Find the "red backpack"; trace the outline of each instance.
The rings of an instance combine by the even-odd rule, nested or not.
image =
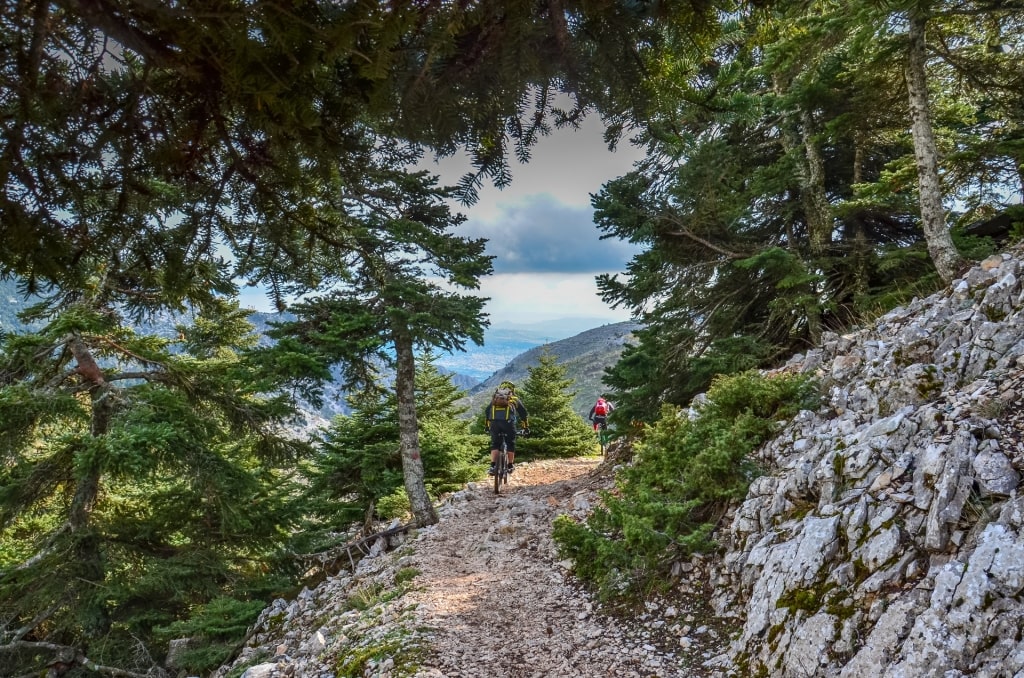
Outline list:
[[[608,411],[606,401],[603,399],[599,398],[595,405],[594,412],[595,416],[606,416]]]

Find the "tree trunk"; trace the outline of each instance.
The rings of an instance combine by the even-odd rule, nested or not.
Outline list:
[[[861,218],[857,215],[855,224],[853,254],[855,263],[853,269],[854,281],[852,287],[855,303],[866,298],[869,291],[869,272],[868,267],[871,250],[871,246],[868,241],[863,222]],[[864,155],[862,139],[858,136],[854,141],[855,147],[854,153],[853,184],[859,184],[863,182],[863,159]]]
[[[946,224],[938,166],[938,154],[930,120],[930,108],[927,87],[925,39],[926,18],[920,10],[914,9],[909,14],[909,44],[906,71],[910,113],[912,122],[912,135],[919,178],[920,208],[923,228],[930,255],[939,274],[945,282],[952,282],[965,263],[955,247]]]
[[[398,410],[400,446],[405,487],[410,502],[415,524],[419,527],[435,524],[438,518],[424,484],[424,470],[419,446],[418,425],[415,401],[415,359],[412,339],[407,331],[395,331],[396,365],[395,386]]]
[[[816,140],[817,126],[810,111],[805,108],[801,111],[801,124],[804,153],[804,175],[801,182],[801,195],[807,222],[809,244],[813,265],[820,270],[825,269],[825,259],[832,241],[833,225],[832,215],[825,188],[825,166]],[[821,291],[816,284],[811,286],[816,298],[814,307],[806,309],[809,339],[815,346],[819,343],[822,331],[821,310]]]
[[[825,188],[825,165],[815,139],[818,130],[810,111],[805,109],[801,112],[805,167],[801,190],[804,207],[808,224],[808,234],[811,253],[815,258],[824,257],[832,241],[833,227],[832,215]]]
[[[780,122],[782,148],[785,152],[800,157],[796,164],[801,202],[803,206],[810,254],[809,259],[801,255],[794,242],[790,239],[792,251],[800,257],[802,264],[808,272],[824,274],[823,267],[827,246],[831,239],[832,228],[831,217],[824,186],[824,165],[813,137],[815,132],[813,117],[809,111],[802,107],[799,112],[785,115]],[[806,292],[815,301],[802,305],[807,325],[807,339],[812,344],[819,343],[822,332],[821,303],[821,292],[817,283],[809,283]],[[780,97],[786,94],[790,84],[778,74],[773,74],[773,89]]]
[[[83,600],[87,630],[95,638],[109,632],[110,620],[101,596],[95,593],[102,588],[105,575],[100,538],[91,527],[91,516],[100,492],[102,460],[91,449],[87,462],[82,464],[68,515],[68,525],[74,544],[75,557],[72,566],[75,577],[86,584],[81,593]],[[71,341],[71,351],[77,362],[77,371],[86,383],[90,383],[91,414],[90,433],[93,438],[100,438],[108,434],[113,413],[113,387],[105,381],[102,371],[93,358],[87,346],[78,337]]]

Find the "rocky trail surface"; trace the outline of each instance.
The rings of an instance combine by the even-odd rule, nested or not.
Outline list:
[[[609,614],[575,581],[568,561],[560,561],[551,534],[552,521],[560,513],[583,517],[598,498],[597,491],[612,484],[610,465],[594,457],[518,463],[509,485],[497,497],[489,483],[472,483],[442,503],[439,524],[415,532],[395,551],[373,554],[361,561],[354,572],[333,576],[291,601],[278,600],[264,612],[248,645],[233,665],[221,670],[220,675],[242,675],[246,678],[281,676],[410,676],[438,678],[487,677],[522,678],[558,676],[691,677],[714,675],[703,664],[724,652],[726,637],[709,619],[700,592],[671,601],[648,601],[643,609],[629,614]]]

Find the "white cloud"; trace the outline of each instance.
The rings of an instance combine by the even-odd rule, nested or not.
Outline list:
[[[501,191],[488,183],[480,190],[479,201],[470,207],[455,206],[469,218],[458,234],[489,239],[487,253],[496,255],[494,266],[496,274],[481,281],[481,296],[492,297],[486,308],[493,326],[563,318],[601,318],[613,323],[631,319],[627,311],[610,309],[597,294],[595,275],[621,273],[637,248],[625,242],[599,239],[600,232],[592,222],[591,193],[597,193],[606,182],[628,173],[644,153],[623,140],[615,152],[609,151],[603,139],[603,126],[597,115],[586,118],[579,130],[561,129],[540,140],[526,165],[512,160],[512,184]],[[465,158],[452,157],[435,164],[427,162],[420,165],[440,175],[443,183],[455,183],[471,166]]]
[[[532,274],[501,274],[490,276],[482,281],[480,296],[491,297],[485,309],[489,315],[492,326],[502,326],[508,324],[526,324],[549,320],[567,318],[596,318],[610,323],[630,320],[629,311],[610,309],[599,297],[594,275],[584,274]]]
[[[556,201],[548,195],[526,197],[520,203],[505,206],[495,221],[468,220],[459,230],[459,235],[488,238],[487,253],[495,256],[494,269],[496,273],[548,272],[568,274],[577,273],[595,274],[622,271],[633,256],[641,251],[639,247],[617,239],[600,240],[600,233],[593,222],[593,210],[589,207],[572,207]]]
[[[609,151],[603,139],[603,125],[597,116],[591,115],[585,119],[578,130],[567,129],[555,130],[551,135],[542,138],[532,150],[530,161],[525,165],[513,159],[511,163],[512,181],[510,186],[500,190],[487,182],[479,192],[480,200],[469,208],[459,208],[472,219],[494,222],[508,207],[521,203],[525,198],[547,195],[567,207],[590,207],[590,194],[599,192],[605,182],[626,174],[633,169],[633,164],[644,156],[642,150],[633,147],[625,140],[620,141],[615,152]],[[443,183],[454,183],[472,168],[466,156],[457,156],[442,159],[439,163],[425,162],[423,167],[440,175]]]
[[[512,159],[513,183],[502,191],[487,183],[481,190],[479,202],[470,207],[455,205],[454,210],[466,214],[469,220],[456,234],[489,239],[488,253],[496,255],[495,268],[499,273],[481,280],[481,295],[492,298],[487,307],[492,326],[566,318],[594,318],[616,323],[630,319],[628,311],[610,309],[597,295],[595,275],[621,273],[636,247],[616,240],[599,240],[600,233],[592,221],[590,194],[599,192],[605,182],[628,173],[644,153],[622,140],[616,153],[607,150],[599,117],[590,115],[578,130],[560,129],[539,141],[526,165]],[[464,157],[451,157],[436,163],[424,160],[419,167],[440,175],[442,183],[454,184],[471,166]],[[265,291],[249,289],[242,290],[242,306],[271,311]],[[510,227],[516,229],[514,238],[508,235]]]

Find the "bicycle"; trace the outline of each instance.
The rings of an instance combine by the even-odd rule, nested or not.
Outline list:
[[[502,484],[507,484],[509,475],[508,466],[509,466],[507,442],[507,434],[501,433],[502,442],[495,462],[494,483],[494,490],[495,494],[500,494],[500,488]],[[517,430],[515,434],[523,436],[528,435],[528,429]]]
[[[607,420],[601,420],[599,421],[594,421],[593,424],[600,448],[602,456],[605,456],[608,444],[611,439],[611,433],[608,431]]]

